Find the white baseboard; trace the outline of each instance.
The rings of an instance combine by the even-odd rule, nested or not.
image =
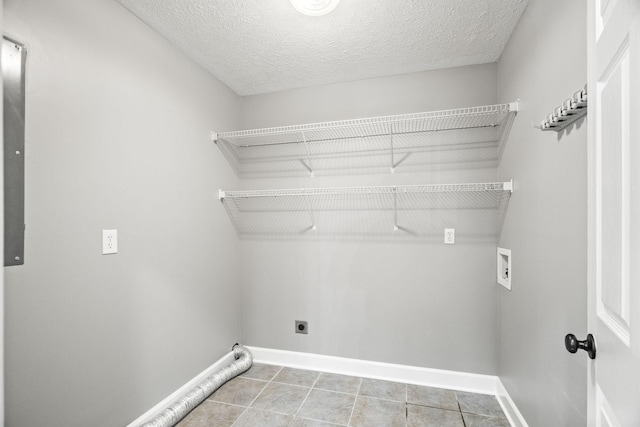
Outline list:
[[[247,346],[254,356],[254,362],[272,364],[283,366],[377,379],[470,392],[495,395],[497,378],[496,376],[426,368],[338,357],[254,347]]]
[[[203,371],[195,377],[159,403],[132,422],[126,427],[138,427],[151,420],[185,395],[192,389],[216,372],[221,370],[235,360],[233,351],[231,351]]]
[[[500,404],[512,427],[528,427],[527,423],[508,393],[501,380],[498,377],[496,387],[497,385],[496,396]]]

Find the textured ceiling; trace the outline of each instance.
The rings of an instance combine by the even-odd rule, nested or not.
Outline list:
[[[499,57],[528,0],[343,0],[330,15],[319,17],[305,16],[296,11],[288,0],[117,0],[237,93],[244,96],[295,88],[458,66],[495,62]]]

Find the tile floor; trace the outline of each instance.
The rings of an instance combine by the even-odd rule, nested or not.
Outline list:
[[[225,384],[182,420],[176,427],[313,427],[346,426],[361,427],[510,427],[495,397],[491,396],[361,378],[255,363],[249,371]]]

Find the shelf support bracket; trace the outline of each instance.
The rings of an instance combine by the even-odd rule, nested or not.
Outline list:
[[[399,230],[397,214],[397,189],[394,185],[393,189],[394,207],[394,225],[393,229],[394,231],[398,231]]]
[[[395,163],[394,156],[393,131],[393,124],[391,123],[390,122],[389,127],[390,145],[391,163],[391,167],[390,171],[392,174],[395,173]]]
[[[306,152],[307,158],[307,163],[303,162],[302,162],[309,171],[310,173],[310,177],[313,178],[315,174],[312,166],[311,161],[309,149],[304,131],[301,131],[302,137],[304,144]]]
[[[504,181],[503,188],[506,191],[510,191],[510,193],[513,193],[513,179],[509,180],[511,181],[505,182]]]
[[[311,221],[311,225],[310,229],[311,231],[315,231],[317,229],[312,209],[311,210],[311,205],[306,194],[303,196],[307,206],[307,210]]]

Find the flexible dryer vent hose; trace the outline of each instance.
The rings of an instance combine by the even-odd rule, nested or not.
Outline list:
[[[226,382],[239,375],[245,372],[252,366],[253,358],[249,350],[237,343],[233,348],[235,360],[227,366],[210,376],[200,384],[192,389],[183,397],[150,421],[144,424],[142,427],[173,427],[192,410]]]

